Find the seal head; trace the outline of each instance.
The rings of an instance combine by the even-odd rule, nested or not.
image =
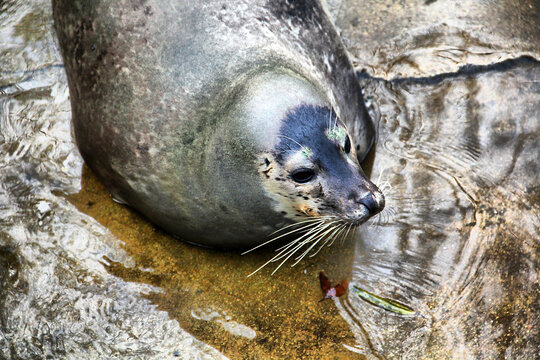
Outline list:
[[[384,197],[377,187],[366,178],[359,164],[354,144],[345,124],[341,121],[324,96],[316,90],[315,86],[300,78],[289,74],[270,73],[264,75],[255,82],[249,92],[250,101],[247,101],[242,113],[252,115],[251,121],[255,124],[268,124],[263,128],[259,127],[253,137],[259,140],[258,164],[262,185],[268,197],[273,199],[274,210],[295,221],[302,217],[321,217],[329,219],[339,219],[343,222],[358,225],[382,210],[384,206]],[[259,107],[272,102],[271,111],[262,111]]]
[[[378,188],[366,178],[358,162],[352,141],[343,123],[338,119],[333,111],[327,107],[302,104],[288,112],[283,122],[279,137],[280,141],[264,161],[263,170],[268,182],[274,183],[269,187],[274,189],[281,187],[282,191],[275,193],[282,198],[281,204],[290,203],[282,207],[288,216],[302,216],[300,215],[335,217],[359,225],[384,208],[384,198]],[[277,180],[281,186],[274,184]],[[286,201],[291,199],[292,194],[294,201]]]

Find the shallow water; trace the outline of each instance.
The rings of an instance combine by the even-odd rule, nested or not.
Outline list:
[[[84,167],[70,133],[70,108],[65,76],[52,31],[49,2],[6,1],[0,5],[0,337],[0,358],[164,358],[348,358],[535,358],[540,343],[539,297],[540,171],[540,65],[532,57],[538,58],[540,35],[531,30],[538,8],[511,10],[505,21],[494,23],[489,18],[500,18],[507,7],[498,4],[487,16],[483,5],[472,6],[458,21],[450,22],[451,11],[441,12],[447,1],[409,3],[423,8],[414,10],[396,1],[351,8],[351,2],[331,2],[334,17],[357,63],[365,94],[378,127],[378,143],[369,163],[372,178],[386,192],[387,210],[367,224],[353,241],[334,246],[292,268],[286,266],[270,278],[271,267],[252,277],[245,277],[273,253],[271,249],[243,256],[197,248],[172,239],[128,209],[113,202],[94,176]],[[317,277],[322,269],[337,283],[342,277],[370,292],[400,301],[416,310],[416,316],[400,316],[369,304],[351,292],[336,301],[318,302],[322,296]],[[400,27],[411,27],[410,36],[398,37]],[[453,31],[439,32],[443,23],[451,23]],[[393,32],[379,30],[395,21]],[[450,52],[450,45],[462,50]]]
[[[359,348],[382,356],[415,358],[419,356],[461,358],[534,358],[538,344],[538,281],[540,173],[540,67],[533,60],[521,59],[489,67],[481,67],[456,75],[423,81],[418,79],[388,82],[366,79],[366,92],[377,98],[380,117],[379,144],[372,175],[386,190],[388,208],[362,236],[356,247],[352,281],[365,288],[409,304],[420,313],[420,317],[404,319],[370,307],[351,294],[339,307],[352,324],[368,333],[369,347],[365,338],[359,339]]]

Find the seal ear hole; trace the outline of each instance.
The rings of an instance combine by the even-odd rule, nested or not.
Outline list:
[[[349,135],[348,137],[347,135],[344,146],[344,150],[346,154],[350,153],[351,149],[351,143]]]
[[[305,168],[301,168],[293,171],[290,176],[291,176],[292,180],[298,183],[306,183],[312,180],[315,176],[315,171],[311,169]]]

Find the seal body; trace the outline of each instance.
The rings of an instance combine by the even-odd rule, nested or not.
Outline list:
[[[250,0],[243,1],[83,0],[53,0],[53,14],[70,87],[74,133],[80,152],[89,166],[97,173],[116,199],[133,207],[170,233],[188,242],[217,247],[248,247],[263,242],[270,232],[307,217],[339,217],[357,225],[382,209],[385,200],[376,187],[365,178],[357,162],[373,143],[373,126],[367,114],[352,66],[338,36],[321,5],[314,1]]]

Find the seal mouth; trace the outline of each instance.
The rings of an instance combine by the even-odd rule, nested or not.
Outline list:
[[[344,217],[344,221],[351,223],[352,223],[356,226],[358,226],[366,222],[367,220],[373,216],[373,212],[365,205],[363,204],[359,204],[359,209],[355,210],[352,214],[351,216]]]

